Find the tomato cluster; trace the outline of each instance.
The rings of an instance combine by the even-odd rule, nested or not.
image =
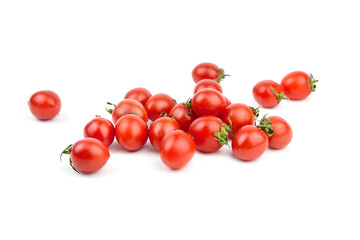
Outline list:
[[[222,69],[212,63],[202,63],[193,68],[192,75],[195,85],[192,97],[185,102],[178,103],[170,96],[164,93],[153,94],[145,88],[134,88],[126,93],[123,100],[116,104],[108,102],[107,111],[111,114],[112,122],[105,118],[98,116],[86,124],[83,131],[84,138],[66,148],[61,154],[70,154],[70,165],[77,173],[91,173],[97,171],[105,165],[110,156],[108,148],[115,139],[124,150],[132,152],[140,149],[144,146],[148,139],[155,150],[159,152],[161,161],[170,169],[179,169],[187,165],[194,155],[196,150],[206,153],[216,152],[224,145],[231,146],[234,156],[244,161],[251,161],[261,156],[268,147],[275,149],[283,148],[289,144],[292,138],[292,128],[286,120],[278,116],[264,116],[259,119],[259,108],[254,108],[242,103],[231,103],[229,99],[224,96],[220,82],[227,76]],[[261,81],[254,86],[253,91],[254,98],[261,106],[266,108],[275,106],[283,99],[302,99],[308,96],[315,88],[316,80],[310,75],[298,71],[290,73],[283,78],[280,84],[270,80]],[[31,112],[39,119],[46,120],[53,118],[60,110],[61,105],[60,98],[52,91],[40,91],[32,96],[29,102]]]

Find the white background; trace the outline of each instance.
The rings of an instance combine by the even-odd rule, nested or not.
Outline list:
[[[360,15],[355,1],[145,1],[11,1],[0,2],[0,32],[1,128],[0,205],[0,239],[350,239],[360,239],[360,206],[359,185],[360,181],[358,105],[360,40],[359,29]],[[313,74],[319,81],[317,91],[304,101],[285,101],[273,109],[263,109],[262,114],[279,115],[291,124],[294,134],[293,141],[283,150],[269,150],[257,160],[247,163],[233,158],[231,149],[224,147],[216,154],[196,154],[190,163],[180,171],[170,171],[162,162],[149,143],[137,153],[128,153],[115,143],[110,147],[111,157],[103,169],[93,175],[79,175],[70,168],[67,160],[59,162],[59,154],[67,145],[81,139],[84,125],[97,114],[111,118],[104,109],[106,101],[119,102],[130,88],[147,87],[153,94],[165,92],[182,102],[192,95],[194,84],[191,77],[193,67],[203,61],[214,62],[231,75],[222,84],[225,94],[231,101],[256,106],[251,92],[254,84],[261,80],[270,79],[280,82],[283,76],[294,70],[301,70]],[[62,109],[58,118],[45,122],[36,120],[29,111],[27,102],[32,93],[45,89],[55,90],[62,99]]]

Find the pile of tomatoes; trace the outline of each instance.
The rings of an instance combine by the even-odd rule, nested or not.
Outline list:
[[[217,152],[224,145],[231,146],[234,156],[244,161],[251,161],[262,155],[268,147],[278,149],[283,148],[289,144],[292,138],[292,128],[286,120],[278,116],[265,116],[259,119],[259,108],[254,108],[242,103],[231,103],[229,99],[224,96],[220,82],[227,76],[222,69],[212,63],[201,63],[192,70],[192,77],[195,84],[193,96],[185,102],[178,103],[170,96],[164,93],[152,94],[149,90],[140,87],[132,89],[126,93],[123,100],[116,104],[108,102],[107,111],[112,115],[112,121],[102,117],[98,116],[86,124],[83,131],[84,138],[68,146],[61,154],[70,154],[70,165],[77,173],[92,173],[102,168],[111,156],[108,149],[115,139],[124,150],[132,152],[141,149],[149,139],[152,146],[159,152],[162,162],[171,169],[179,169],[187,165],[194,155],[196,150],[207,153]],[[316,81],[313,76],[297,70],[285,76],[280,83],[270,80],[258,82],[253,89],[254,99],[264,108],[274,107],[284,99],[303,99],[316,89]],[[54,91],[40,91],[32,95],[29,101],[29,107],[34,116],[42,120],[48,120],[54,117],[59,113],[61,106],[61,100]]]

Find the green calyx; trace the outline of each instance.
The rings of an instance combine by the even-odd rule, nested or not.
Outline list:
[[[116,104],[109,102],[105,103],[113,108],[111,108],[105,107],[106,111],[111,114],[112,114],[114,109],[116,106]]]
[[[320,80],[315,80],[312,74],[308,74],[310,75],[310,77],[307,81],[308,88],[311,89],[312,93],[313,92],[316,90],[316,86],[315,82],[316,83]]]
[[[219,68],[217,69],[216,70],[220,71],[220,75],[215,79],[213,79],[219,83],[227,76],[231,76],[227,74],[226,75],[223,69]]]
[[[186,102],[182,103],[186,108],[187,113],[188,115],[192,115],[193,113],[192,106],[191,108],[191,103],[192,99],[190,97]]]
[[[257,127],[261,129],[266,133],[268,137],[272,136],[274,133],[274,129],[272,128],[270,119],[267,118],[265,114],[262,118],[257,126]]]
[[[289,99],[286,97],[285,96],[283,91],[279,92],[281,93],[276,93],[273,88],[271,84],[270,87],[271,91],[278,99],[277,98],[279,104],[281,101],[281,100],[285,99]]]
[[[163,111],[163,113],[162,111],[159,117],[159,118],[168,117],[174,119],[175,119],[174,116],[175,115],[168,115],[167,112]]]
[[[260,107],[255,108],[250,106],[249,106],[252,111],[254,115],[254,120],[256,121],[259,116],[259,114],[260,110],[259,112]]]
[[[228,136],[229,132],[230,132],[234,133],[231,128],[232,128],[232,122],[229,117],[228,119],[229,123],[229,125],[228,125],[225,123],[222,124],[219,132],[215,132],[214,135],[218,138],[216,138],[218,141],[220,145],[227,145],[229,148],[230,146],[228,142]]]
[[[62,156],[63,154],[67,154],[70,155],[71,153],[71,149],[72,151],[73,144],[71,144],[67,146],[61,153],[60,157],[60,161],[62,160]],[[74,171],[78,173],[79,175],[80,173],[80,171],[74,166],[72,162],[71,157],[69,157],[69,161],[70,165]]]

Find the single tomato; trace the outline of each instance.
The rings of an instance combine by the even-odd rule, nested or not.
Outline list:
[[[109,103],[107,104],[115,106],[114,109],[107,109],[108,112],[112,114],[112,120],[115,125],[117,121],[119,121],[117,120],[126,114],[135,114],[139,116],[146,124],[148,120],[148,115],[146,110],[144,106],[138,101],[133,99],[125,99],[121,101],[116,105]]]
[[[232,121],[232,131],[235,132],[242,127],[246,125],[254,125],[255,123],[255,116],[251,108],[247,105],[240,103],[234,103],[229,105],[228,105],[225,110],[221,117],[222,121],[228,125],[230,124],[229,119]],[[228,137],[232,138],[235,134],[230,132]]]
[[[88,137],[96,138],[102,142],[108,147],[111,145],[114,140],[115,135],[115,131],[114,126],[110,120],[100,117],[96,117],[86,124],[85,128],[84,126],[83,134],[85,138]]]
[[[180,125],[178,123],[174,118],[170,117],[169,117],[165,114],[166,115],[162,116],[154,121],[150,126],[148,133],[149,138],[150,142],[154,148],[158,151],[159,151],[161,141],[163,138],[167,133],[176,129],[180,129]]]
[[[191,104],[189,99],[187,102],[179,103],[174,106],[170,112],[170,116],[173,116],[179,124],[182,129],[187,132],[190,125],[197,117],[193,112],[191,108]]]
[[[197,116],[209,115],[220,116],[225,110],[227,102],[226,101],[225,97],[219,92],[213,89],[203,89],[197,92],[193,97],[191,101],[191,105],[192,109]]]
[[[145,89],[147,88],[138,87],[130,90],[126,93],[124,99],[133,99],[139,101],[144,107],[147,101],[152,95],[149,90]]]
[[[60,112],[61,106],[61,101],[59,97],[55,92],[48,90],[43,90],[35,93],[31,96],[28,102],[29,107],[31,112],[34,116],[40,120],[49,120],[53,118]]]
[[[206,62],[198,64],[194,69],[193,68],[192,75],[193,81],[196,83],[200,81],[200,80],[207,79],[215,80],[218,82],[222,81],[225,77],[230,75],[224,74],[224,70],[220,68],[216,65],[212,63]]]
[[[286,120],[280,117],[276,116],[270,116],[267,118],[271,121],[271,125],[274,131],[273,135],[269,137],[269,147],[271,148],[278,149],[283,148],[289,144],[292,138],[293,134],[291,126],[290,126]]]
[[[197,83],[194,89],[194,94],[198,92],[198,91],[203,89],[210,88],[219,91],[221,93],[223,93],[223,90],[221,86],[217,81],[208,79],[204,79],[197,82]]]
[[[319,80],[315,80],[313,76],[311,74],[309,75],[304,72],[300,71],[295,71],[288,74],[282,79],[281,84],[284,90],[284,94],[290,99],[295,100],[300,100],[305,98],[310,95],[310,93],[315,91],[316,87],[315,83]]]
[[[154,95],[149,98],[145,105],[145,107],[148,113],[149,118],[153,121],[154,121],[161,116],[159,115],[164,112],[168,114],[169,114],[171,110],[175,105],[175,100],[168,95],[163,93],[159,93]]]
[[[287,99],[284,95],[283,87],[279,84],[274,81],[270,80],[265,80],[257,83],[253,88],[253,96],[257,103],[263,107],[267,108],[271,108],[279,104],[283,99]]]

